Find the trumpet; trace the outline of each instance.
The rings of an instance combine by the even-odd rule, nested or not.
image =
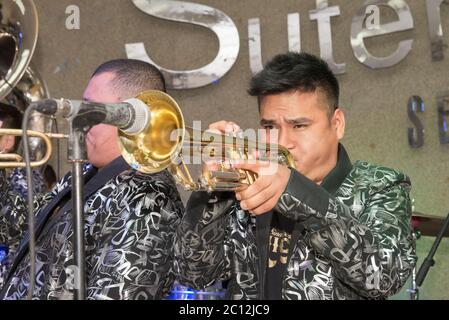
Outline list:
[[[54,133],[45,133],[34,131],[28,130],[27,132],[29,137],[39,138],[42,139],[46,147],[46,151],[42,158],[39,160],[31,162],[31,167],[33,168],[40,167],[47,163],[51,157],[53,150],[52,143],[50,139],[66,139],[69,137],[67,135]],[[23,157],[21,155],[14,153],[6,153],[4,154],[0,154],[0,169],[11,168],[22,168],[26,167],[26,163],[23,161]],[[0,129],[0,136],[12,135],[13,136],[22,136],[23,131],[18,129]]]
[[[119,130],[119,143],[123,157],[133,169],[146,173],[155,173],[168,169],[178,183],[187,191],[233,191],[244,185],[250,185],[255,182],[258,177],[256,173],[230,167],[224,164],[229,160],[251,160],[253,154],[263,149],[265,153],[257,158],[260,160],[269,161],[295,168],[294,158],[286,148],[276,144],[262,144],[246,138],[211,133],[187,127],[180,107],[172,97],[165,93],[153,90],[149,90],[141,93],[136,97],[147,105],[150,110],[151,122],[144,131],[137,135],[128,135]],[[221,169],[214,171],[204,171],[197,181],[194,181],[185,161],[186,157],[191,157],[195,151],[212,158],[218,155],[217,159],[221,160]]]

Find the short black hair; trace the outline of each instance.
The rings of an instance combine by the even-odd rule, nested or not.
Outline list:
[[[151,64],[143,61],[131,59],[118,59],[114,60],[111,60],[104,63],[97,68],[93,74],[92,77],[108,72],[114,73],[115,77],[112,81],[112,85],[115,90],[117,90],[124,95],[130,96],[134,96],[145,90],[157,90],[166,92],[166,87],[165,80],[161,72],[158,68]]]
[[[309,92],[314,92],[318,89],[321,89],[327,97],[329,108],[330,115],[339,107],[339,83],[331,69],[325,61],[311,54],[305,53],[288,52],[288,53],[275,56],[270,62],[268,62],[263,70],[252,78],[248,93],[259,98],[259,109],[261,100],[266,96],[292,91]]]
[[[0,103],[0,121],[2,121],[1,129],[22,129],[22,122],[23,116],[21,112],[15,107],[7,104]],[[19,145],[21,140],[21,136],[15,136],[15,142],[12,152],[16,151]]]

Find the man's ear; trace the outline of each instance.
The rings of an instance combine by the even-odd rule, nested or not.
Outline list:
[[[345,125],[346,127],[345,116],[343,110],[339,108],[337,108],[334,113],[333,120],[334,129],[336,130],[338,139],[340,140],[344,137],[345,133]]]

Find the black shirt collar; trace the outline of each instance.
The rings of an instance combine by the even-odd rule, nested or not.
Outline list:
[[[122,156],[120,156],[114,160],[101,170],[99,172],[98,168],[94,167],[93,168],[95,175],[91,176],[93,177],[87,181],[86,179],[86,194],[89,194],[90,189],[94,190],[98,190],[99,188],[103,186],[110,180],[116,176],[127,170],[132,169]]]
[[[335,194],[347,176],[351,171],[353,167],[349,157],[345,149],[342,144],[339,144],[338,153],[338,159],[337,164],[333,170],[326,176],[321,185],[326,190],[331,194]]]
[[[122,172],[126,170],[130,169],[130,167],[129,165],[121,155],[111,162],[100,171],[103,173],[114,172],[118,171]],[[95,167],[94,168],[98,174],[99,170],[99,169]]]

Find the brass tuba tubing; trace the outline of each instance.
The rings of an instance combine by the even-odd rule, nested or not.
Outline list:
[[[31,167],[34,168],[39,167],[47,163],[51,156],[53,151],[52,144],[50,138],[59,139],[66,139],[69,137],[63,134],[49,133],[45,133],[34,131],[28,130],[28,136],[42,139],[46,146],[46,152],[41,160],[31,162]],[[23,160],[22,156],[18,154],[12,153],[7,154],[0,154],[0,169],[11,168],[25,168],[26,164]],[[23,131],[18,129],[0,129],[0,136],[10,135],[15,136],[22,136]]]

